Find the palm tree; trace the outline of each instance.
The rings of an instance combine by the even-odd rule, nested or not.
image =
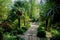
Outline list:
[[[46,21],[46,30],[49,30],[50,27],[53,25],[54,26],[54,24],[58,23],[57,25],[59,25],[60,21],[59,21],[60,19],[59,18],[60,16],[59,15],[60,15],[60,11],[59,10],[60,10],[60,8],[59,7],[60,5],[58,3],[60,2],[58,2],[59,0],[56,0],[54,1],[54,0],[48,0],[46,4],[48,4],[48,5],[45,6],[49,8],[47,8],[47,11],[45,7],[45,10],[43,9],[42,10],[44,10],[45,13],[43,14],[44,16],[43,17],[45,19],[44,21]],[[49,4],[50,4],[50,5]],[[58,4],[58,5],[57,4]],[[44,7],[43,8],[44,8]],[[45,11],[46,10],[46,11]]]

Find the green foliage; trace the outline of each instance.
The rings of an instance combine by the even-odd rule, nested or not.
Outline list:
[[[11,4],[10,0],[0,0],[0,20],[6,20],[8,16],[8,13],[10,9],[9,6],[10,8],[10,2]]]
[[[12,7],[11,6],[11,10],[9,9],[10,5],[9,6],[9,1],[5,0],[6,1],[2,0],[0,1],[1,3],[0,10],[0,25],[3,23],[1,21],[6,20],[8,22],[7,25],[9,22],[11,25],[11,29],[12,27],[11,31],[6,33],[6,32],[3,31],[8,30],[9,30],[8,27],[3,25],[3,26],[7,28],[2,29],[4,28],[0,28],[0,33],[1,31],[3,35],[1,36],[3,36],[3,40],[19,40],[17,39],[21,40],[25,40],[22,38],[20,38],[15,35],[22,34],[30,27],[30,23],[28,22],[29,18],[28,14],[27,16],[27,10],[29,9],[25,9],[28,7],[26,2],[25,1],[21,2],[23,1],[16,1]],[[20,22],[21,20],[20,24],[22,24],[20,26],[22,27],[18,28],[18,18],[19,16],[15,13],[18,11],[22,11],[22,15],[20,17]],[[7,7],[7,8],[6,9],[6,7]],[[26,24],[25,25],[25,23],[26,23]],[[4,33],[3,34],[3,32],[4,32]],[[5,24],[5,25],[6,25],[6,24]]]
[[[0,32],[4,31],[3,30],[0,26]]]
[[[59,12],[60,14],[59,9],[60,11],[59,4],[58,6],[55,2],[59,1],[57,0],[47,0],[45,4],[44,5],[40,5],[40,21],[44,22],[46,26],[45,27],[50,30],[49,28],[53,26],[58,26],[60,22],[59,20],[60,20],[59,18],[60,16]],[[57,8],[58,8],[58,9],[57,10]],[[56,24],[58,25],[55,25]]]
[[[45,29],[45,25],[43,24],[41,24],[38,29],[38,31],[41,30],[39,31],[44,31]]]
[[[35,2],[35,0],[29,0],[29,6],[30,4],[29,9],[30,13],[29,11],[30,15],[29,16],[31,19],[36,18],[37,18],[37,13],[38,15],[37,9],[38,11],[38,6]]]
[[[22,28],[18,29],[18,33],[17,31],[18,34],[23,34],[26,30]]]
[[[60,39],[60,35],[56,35],[54,36],[49,40],[59,40]]]
[[[46,25],[42,24],[38,27],[37,32],[37,36],[41,38],[45,38],[46,37],[45,26]]]
[[[46,35],[45,31],[38,31],[37,36],[41,38],[45,38],[46,36]]]
[[[59,31],[55,29],[51,29],[51,31],[50,31],[53,37],[54,36],[59,34]]]
[[[25,40],[25,39],[20,37],[8,34],[4,34],[3,36],[3,40]]]
[[[48,27],[50,27],[50,32],[52,34],[53,37],[52,38],[57,38],[57,35],[60,38],[59,34],[60,34],[60,31],[59,30],[56,30],[57,28],[56,29],[53,29],[53,28],[51,29],[51,27],[57,26],[56,27],[59,26],[60,27],[59,25],[60,25],[60,19],[59,19],[60,18],[60,5],[57,5],[57,3],[59,3],[59,2],[57,2],[57,0],[46,0],[46,3],[44,4],[41,3],[41,4],[38,4],[35,2],[35,0],[29,0],[29,2],[26,1],[26,0],[21,1],[21,0],[18,0],[14,2],[14,4],[12,4],[12,7],[10,7],[10,4],[11,4],[11,0],[0,0],[0,25],[2,24],[3,20],[6,20],[8,23],[7,23],[8,24],[10,23],[11,24],[11,29],[10,29],[10,26],[5,26],[7,24],[3,25],[5,28],[2,27],[1,25],[0,27],[2,27],[2,28],[0,28],[0,36],[3,36],[3,40],[17,40],[20,39],[19,37],[16,36],[16,35],[18,35],[18,34],[24,34],[24,32],[26,32],[27,29],[29,29],[30,25],[29,19],[31,18],[31,19],[33,19],[32,21],[34,21],[35,22],[37,20],[38,17],[40,19],[40,23],[41,25],[39,25],[38,29],[37,29],[37,35],[38,37],[46,37],[46,30],[45,29],[46,29],[46,25],[47,25],[47,29],[48,29]],[[39,16],[39,12],[40,12],[40,16]],[[21,19],[18,21],[19,18]],[[18,25],[19,22],[21,23]],[[20,28],[18,28],[19,26],[20,25]],[[10,32],[7,32],[8,31],[10,30]],[[21,39],[21,40],[24,40],[24,39]],[[19,13],[21,13],[19,14]],[[29,17],[31,17],[29,18]],[[55,25],[55,24],[57,24]],[[6,30],[8,30],[6,31]],[[1,34],[3,34],[1,35]],[[37,15],[38,14],[38,15]],[[40,18],[39,17],[40,17]],[[60,28],[59,28],[60,29]],[[4,31],[5,31],[5,32]],[[7,32],[7,33],[6,33]],[[14,37],[15,36],[15,37]],[[55,39],[54,40],[55,40]]]
[[[3,40],[17,40],[13,38],[14,37],[8,34],[4,34],[3,36]]]
[[[23,32],[26,32],[30,27],[30,23],[26,23],[28,24],[25,24],[24,28],[23,25],[19,30],[18,28],[18,33],[23,34],[25,33]]]
[[[30,23],[28,21],[25,26],[27,30],[28,29],[30,28]]]

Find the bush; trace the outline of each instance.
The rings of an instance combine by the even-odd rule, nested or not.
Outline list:
[[[22,27],[22,29],[26,31],[28,29],[26,27]]]
[[[16,40],[12,37],[14,36],[10,36],[12,35],[5,33],[7,34],[3,34],[3,40]]]
[[[22,34],[26,31],[28,31],[26,30],[30,27],[30,23],[28,21],[28,24],[27,22],[25,26],[20,28],[19,30],[18,28],[18,34]]]
[[[60,40],[60,35],[56,35],[54,36],[49,40]]]
[[[3,28],[0,27],[0,32],[3,32]]]
[[[44,25],[40,25],[38,29],[37,30],[37,36],[41,38],[47,37],[46,36],[46,34],[45,30]]]
[[[16,36],[15,36],[8,34],[4,34],[3,36],[3,40],[24,40],[26,39]]]
[[[28,28],[29,30],[30,24],[28,21],[25,26],[27,30]]]
[[[38,31],[37,34],[37,36],[41,38],[45,38],[46,36],[46,35],[45,31]]]
[[[20,34],[23,34],[26,30],[21,28],[17,30],[18,32],[16,33]]]
[[[59,33],[59,31],[55,29],[50,29],[50,31],[52,34],[52,36],[58,35]]]
[[[3,40],[3,34],[4,33],[0,32],[0,40]]]

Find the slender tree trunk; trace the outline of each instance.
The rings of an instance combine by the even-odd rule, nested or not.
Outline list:
[[[46,19],[46,30],[48,30],[48,19]]]
[[[20,29],[20,17],[19,15],[18,22],[18,26]]]
[[[0,31],[0,40],[3,40],[3,35]]]
[[[24,19],[24,27],[25,25],[25,17]]]
[[[51,27],[50,20],[51,19],[46,19],[46,30],[49,31],[50,31],[50,25]]]

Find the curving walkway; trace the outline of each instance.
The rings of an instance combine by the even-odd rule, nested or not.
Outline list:
[[[31,22],[31,27],[23,34],[25,35],[20,35],[20,37],[26,40],[39,40],[41,39],[36,36],[37,32],[37,28],[39,27],[38,23],[34,22]]]
[[[37,23],[35,22],[32,23],[31,21],[31,27],[23,34],[25,35],[36,36],[37,32],[37,28],[39,27]]]
[[[39,40],[41,39],[36,36],[37,32],[37,30],[38,26],[39,28],[38,23],[34,22],[32,23],[31,21],[31,27],[25,32],[23,36],[20,36],[26,40]]]

